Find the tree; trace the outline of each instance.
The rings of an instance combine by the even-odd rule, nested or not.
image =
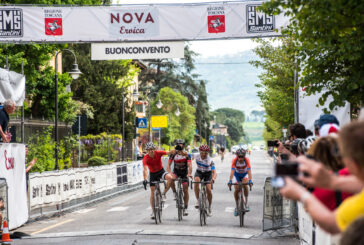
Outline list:
[[[97,134],[104,132],[113,133],[120,133],[122,130],[122,93],[128,93],[128,88],[132,83],[132,79],[139,73],[139,68],[135,67],[130,60],[102,61],[91,61],[90,44],[75,44],[70,46],[77,53],[77,59],[80,69],[84,75],[72,83],[72,91],[74,91],[74,98],[92,106],[94,113],[94,119],[88,119],[88,133]],[[135,115],[132,105],[128,103],[125,103],[126,112],[125,117],[126,125],[126,137],[130,140],[133,136],[133,130]],[[73,62],[73,56],[65,53],[64,58],[65,69],[70,69]]]
[[[343,106],[345,101],[349,101],[353,107],[358,107],[364,103],[364,46],[361,44],[364,43],[364,21],[363,16],[364,6],[364,2],[359,0],[350,1],[332,0],[297,1],[289,0],[272,0],[263,4],[263,11],[276,14],[284,11],[286,15],[290,17],[290,24],[282,33],[292,39],[295,47],[292,51],[295,56],[297,66],[302,68],[302,73],[301,86],[305,86],[308,95],[320,92],[324,92],[322,98],[318,101],[322,106],[330,94],[334,99],[329,105],[329,109],[332,110],[337,106]]]
[[[265,131],[264,136],[265,140],[281,137],[281,128],[294,122],[294,79],[293,75],[294,71],[294,66],[291,65],[294,63],[294,55],[290,52],[294,47],[294,42],[288,38],[281,38],[282,45],[274,48],[269,41],[261,40],[256,40],[260,45],[253,51],[259,56],[260,60],[250,62],[255,66],[263,68],[264,72],[259,76],[261,83],[255,85],[261,89],[258,93],[259,96],[267,115],[265,123]]]
[[[156,98],[152,103],[151,107],[152,115],[169,115],[169,123],[168,127],[163,129],[163,133],[165,136],[162,141],[162,143],[170,144],[176,139],[183,139],[187,142],[191,142],[193,138],[195,130],[195,108],[189,104],[188,99],[181,94],[168,87],[163,87],[159,92],[159,96],[164,106],[159,110],[156,106],[158,99]],[[180,116],[174,115],[178,105],[180,112]]]
[[[169,87],[179,92],[188,99],[190,105],[193,105],[196,109],[196,113],[195,117],[199,119],[196,122],[196,126],[201,133],[203,129],[204,131],[203,122],[209,122],[208,112],[209,108],[207,100],[207,95],[205,86],[206,82],[199,79],[199,75],[192,72],[195,71],[194,58],[198,55],[191,50],[187,44],[184,51],[184,59],[178,62],[171,59],[167,59],[145,60],[148,64],[148,68],[140,73],[140,78],[141,82],[140,85],[142,90],[149,86],[153,82],[153,86],[150,91],[157,92],[165,87]]]
[[[242,111],[230,108],[221,108],[212,112],[212,117],[216,116],[216,122],[227,126],[227,131],[231,139],[232,140],[236,143],[241,141],[242,137],[245,136],[244,130],[243,128],[243,124],[245,120],[245,115]]]

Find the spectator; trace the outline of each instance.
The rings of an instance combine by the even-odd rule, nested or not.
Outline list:
[[[346,176],[350,174],[347,168],[344,168],[339,152],[338,147],[338,141],[337,137],[331,136],[322,137],[315,141],[307,152],[310,155],[315,159],[321,162],[326,167],[334,172],[339,175]],[[316,197],[328,208],[332,211],[336,209],[346,198],[353,194],[345,192],[338,191],[334,191],[322,188],[314,188],[313,195]]]
[[[0,211],[3,211],[5,208],[5,206],[4,201],[2,197],[0,197]],[[1,212],[0,213],[0,222],[1,226],[2,224],[3,217]]]
[[[320,128],[319,133],[321,137],[324,137],[329,135],[330,134],[337,134],[339,132],[340,128],[337,124],[331,123],[327,123],[329,124],[325,124]]]
[[[364,244],[364,237],[363,233],[364,227],[364,217],[360,217],[354,221],[342,235],[341,239],[340,240],[340,245],[355,245]]]
[[[319,120],[318,119],[314,121],[314,132],[315,136],[318,136],[316,137],[320,136],[319,132],[320,128],[319,124]]]
[[[15,110],[15,102],[9,99],[5,101],[3,109],[0,110],[0,134],[1,138],[4,143],[10,142],[11,138],[11,134],[7,131],[8,129],[9,119],[9,115],[13,113]]]
[[[320,116],[317,123],[319,124],[317,125],[321,128],[323,125],[331,123],[336,124],[339,126],[340,126],[340,124],[338,120],[335,115],[329,114],[324,114]]]
[[[364,191],[363,187],[364,179],[364,121],[357,121],[343,127],[339,133],[339,148],[343,161],[349,172],[357,178],[356,180],[349,176],[341,177],[335,177],[323,165],[304,157],[300,157],[296,160],[300,163],[300,168],[301,176],[298,178],[304,183],[311,186],[316,184],[321,186],[332,189],[339,186],[345,186],[345,190],[357,190],[361,189],[360,193],[346,199],[335,212],[331,211],[319,201],[316,197],[312,195],[303,187],[290,178],[285,178],[286,185],[280,191],[283,196],[290,199],[302,202],[305,209],[310,214],[312,218],[321,228],[330,233],[334,234],[345,231],[352,222],[364,214]],[[341,179],[348,178],[344,181]],[[303,173],[307,174],[305,177]]]
[[[289,128],[290,135],[289,137],[290,141],[292,141],[298,138],[302,138],[302,139],[306,138],[306,130],[304,125],[300,123],[295,123],[297,124],[290,125]]]

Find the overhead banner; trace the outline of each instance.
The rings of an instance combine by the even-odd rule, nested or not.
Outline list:
[[[299,122],[303,124],[308,129],[314,130],[314,121],[319,119],[320,115],[324,114],[323,109],[329,107],[329,103],[333,100],[331,96],[328,97],[326,102],[324,106],[317,106],[321,97],[324,92],[315,94],[316,95],[307,96],[306,92],[301,88],[299,92]],[[347,102],[344,107],[340,107],[332,111],[331,114],[335,115],[340,123],[340,126],[344,125],[350,122],[350,104]]]
[[[184,58],[184,42],[141,42],[137,43],[91,43],[91,60],[109,60],[132,59],[151,59],[174,58]]]
[[[276,36],[280,35],[280,29],[289,23],[289,19],[283,14],[274,16],[259,12],[258,8],[262,2],[257,1],[232,2],[212,3],[160,5],[156,4],[142,5],[114,6],[61,7],[13,6],[0,6],[0,42],[12,42],[23,43],[36,42],[40,43],[53,42],[121,42],[144,41],[161,41],[222,39],[263,37]]]
[[[19,227],[25,223],[28,219],[28,212],[27,199],[26,186],[25,163],[25,144],[0,144],[0,178],[5,178],[8,186],[8,202],[4,204],[8,206],[8,215],[9,229],[13,229]],[[6,199],[2,197],[4,200]]]
[[[0,103],[4,103],[6,100],[11,99],[15,102],[16,106],[23,106],[24,101],[25,97],[25,76],[21,74],[15,72],[0,68]]]

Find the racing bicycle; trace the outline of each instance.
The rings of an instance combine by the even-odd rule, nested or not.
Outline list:
[[[240,222],[240,227],[243,227],[244,225],[244,217],[247,210],[244,193],[243,192],[243,186],[245,185],[249,185],[249,183],[245,183],[239,182],[240,183],[235,183],[228,185],[229,187],[230,192],[231,190],[231,185],[235,185],[239,186],[238,201],[237,210]],[[251,188],[250,186],[250,190],[251,192]]]
[[[206,225],[206,221],[208,210],[208,203],[207,196],[206,185],[211,183],[211,190],[213,187],[212,182],[210,181],[192,181],[192,183],[198,183],[200,184],[199,203],[200,220],[200,224],[201,226]],[[192,189],[192,184],[191,187]]]
[[[149,183],[155,184],[154,198],[153,209],[154,215],[154,219],[156,224],[161,223],[162,210],[164,205],[164,202],[162,198],[162,194],[160,189],[160,185],[162,182],[165,186],[165,181],[164,180],[160,181],[153,181]],[[146,187],[145,188],[146,190]]]

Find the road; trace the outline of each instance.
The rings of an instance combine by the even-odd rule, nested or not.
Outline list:
[[[201,227],[199,223],[199,212],[193,207],[196,201],[191,190],[190,197],[189,215],[179,222],[177,218],[177,211],[172,196],[172,191],[168,192],[162,219],[162,224],[157,225],[150,219],[151,209],[149,205],[149,190],[141,189],[132,193],[124,194],[118,197],[57,217],[30,223],[15,231],[26,233],[30,237],[14,240],[13,244],[135,244],[204,244],[208,245],[227,244],[266,244],[272,245],[277,244],[300,244],[295,236],[272,237],[272,233],[262,233],[263,186],[265,177],[271,175],[271,161],[264,151],[253,151],[250,157],[252,166],[254,186],[249,196],[249,203],[251,210],[245,217],[245,227],[239,227],[239,219],[233,216],[234,203],[233,193],[228,191],[227,183],[231,165],[232,155],[228,153],[224,162],[216,158],[216,166],[218,175],[213,192],[212,217],[207,218],[207,226]]]

